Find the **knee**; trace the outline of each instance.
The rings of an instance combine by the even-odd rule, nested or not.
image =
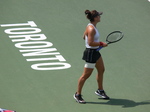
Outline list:
[[[105,72],[105,68],[103,66],[102,72],[104,73]]]
[[[100,74],[103,74],[105,72],[105,68],[104,67],[98,70],[99,75]]]
[[[80,78],[80,80],[85,81],[89,78],[90,75],[82,75]]]

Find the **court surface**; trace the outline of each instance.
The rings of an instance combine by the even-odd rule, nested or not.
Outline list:
[[[147,0],[0,0],[0,61],[0,108],[15,110],[18,112],[101,112],[146,112],[150,111],[150,55],[150,2]],[[108,33],[115,30],[121,30],[125,35],[123,39],[119,42],[101,50],[106,69],[104,79],[104,89],[111,98],[111,100],[102,100],[94,93],[97,88],[96,77],[96,71],[94,71],[91,77],[87,81],[83,89],[83,97],[88,103],[84,105],[76,103],[73,97],[77,87],[77,81],[81,74],[82,74],[84,63],[81,58],[83,50],[85,49],[82,35],[85,28],[89,21],[85,18],[84,11],[87,9],[91,10],[95,9],[99,11],[103,11],[104,13],[101,18],[101,22],[97,26],[101,34],[101,40],[104,41]]]

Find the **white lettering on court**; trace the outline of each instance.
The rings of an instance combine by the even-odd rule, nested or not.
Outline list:
[[[47,37],[43,34],[41,34],[41,29],[37,28],[37,25],[33,22],[35,21],[29,21],[26,23],[6,24],[1,24],[0,26],[3,27],[8,28],[3,31],[7,34],[8,34],[12,42],[15,42],[15,47],[21,50],[19,50],[26,59],[27,62],[35,62],[35,63],[31,65],[31,68],[35,70],[56,70],[67,69],[71,67],[71,65],[67,63],[63,56],[58,52],[56,48],[52,48],[53,44],[53,43],[46,41]]]

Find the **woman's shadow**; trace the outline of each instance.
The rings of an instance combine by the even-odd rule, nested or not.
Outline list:
[[[133,107],[141,105],[146,105],[150,104],[150,100],[140,102],[136,102],[132,100],[124,99],[116,99],[112,98],[106,102],[87,102],[87,104],[101,104],[108,105],[119,106],[123,106],[121,107],[125,108]],[[102,98],[97,98],[100,99]]]

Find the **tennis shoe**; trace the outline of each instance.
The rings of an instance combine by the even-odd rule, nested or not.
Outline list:
[[[85,104],[86,103],[82,97],[82,95],[80,94],[75,93],[73,96],[76,101],[77,102],[83,104]]]
[[[99,88],[96,92],[95,90],[95,94],[103,98],[104,99],[108,99],[106,100],[110,99],[106,94],[104,90],[100,91]]]

